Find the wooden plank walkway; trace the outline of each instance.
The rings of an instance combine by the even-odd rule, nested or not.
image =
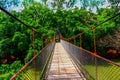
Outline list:
[[[86,80],[83,75],[76,67],[76,66],[72,60],[69,55],[66,51],[61,44],[62,43],[56,43],[54,51],[52,60],[50,66],[50,68],[47,75],[46,79],[49,80]]]

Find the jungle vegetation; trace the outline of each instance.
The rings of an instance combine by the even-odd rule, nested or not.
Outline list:
[[[42,47],[42,43],[41,36],[44,36],[44,38],[52,39],[57,30],[59,30],[63,37],[68,38],[69,38],[78,34],[85,31],[85,30],[89,30],[89,31],[85,33],[84,32],[83,39],[83,47],[91,51],[93,50],[93,39],[92,30],[90,30],[94,26],[118,13],[119,9],[118,4],[119,4],[119,0],[108,0],[108,1],[111,5],[107,7],[101,8],[97,6],[103,5],[105,1],[93,0],[80,0],[81,8],[80,8],[74,5],[77,3],[76,0],[71,0],[67,2],[65,1],[67,0],[52,0],[54,1],[48,4],[48,0],[42,0],[42,2],[37,2],[33,0],[24,0],[21,4],[20,0],[4,0],[0,1],[0,2],[0,6],[2,7],[21,20],[32,28],[34,28],[39,32],[39,36],[36,32],[35,35],[35,50],[37,54],[40,51]],[[27,62],[33,57],[32,42],[32,31],[11,17],[4,13],[4,12],[0,11],[0,75],[3,75],[2,77],[9,77],[12,75],[21,68],[21,66]],[[96,30],[97,42],[97,50],[99,54],[103,56],[107,55],[107,49],[113,49],[118,51],[117,56],[116,54],[113,58],[120,57],[120,28],[120,16],[109,21],[104,24],[99,26]],[[22,5],[23,9],[18,11],[14,10],[13,11],[10,7],[11,5],[15,7]],[[13,72],[12,73],[4,75],[2,74],[8,73],[7,69],[8,70]],[[93,13],[93,8],[95,8],[97,13]],[[20,67],[16,69],[15,70],[15,66]],[[89,11],[85,9],[89,7]],[[66,7],[65,9],[64,5],[65,3]]]

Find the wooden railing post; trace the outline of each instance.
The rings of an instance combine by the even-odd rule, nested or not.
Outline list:
[[[33,51],[35,49],[34,40],[34,30],[32,28],[32,45]]]
[[[96,50],[96,27],[94,27],[92,28],[93,32],[94,44],[94,55],[97,55]],[[97,60],[96,56],[94,56],[95,58],[95,62],[94,60],[95,64],[95,70],[96,76],[96,80],[98,80],[98,75],[97,64]]]
[[[96,52],[96,29],[97,28],[93,27],[93,32],[94,44],[94,54],[98,54]]]
[[[34,37],[34,32],[35,32],[33,28],[32,31],[32,45],[34,54],[33,57],[37,56],[36,55],[35,50]],[[35,67],[34,75],[34,79],[36,80],[36,57],[34,60],[34,69]]]

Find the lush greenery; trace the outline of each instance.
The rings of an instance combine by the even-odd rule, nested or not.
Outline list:
[[[20,61],[16,61],[12,64],[1,64],[0,67],[0,76],[1,74],[0,79],[7,80],[9,80],[11,77],[13,75],[17,72],[15,71],[21,70],[19,69],[23,66]]]
[[[115,6],[111,6],[111,8],[98,8],[97,6],[103,3],[96,0],[96,1],[90,0],[90,2],[87,2],[87,0],[81,0],[83,4],[81,8],[82,9],[77,8],[77,7],[73,9],[74,3],[75,5],[75,0],[72,0],[70,4],[70,2],[66,3],[67,5],[68,10],[64,9],[63,5],[65,0],[61,0],[61,3],[57,0],[53,3],[52,2],[52,6],[51,10],[50,7],[47,3],[47,0],[43,0],[43,3],[38,3],[33,0],[32,0],[31,1],[27,0],[23,2],[24,9],[17,12],[9,9],[8,11],[15,16],[31,27],[36,29],[38,33],[35,32],[35,52],[37,53],[41,50],[42,46],[42,41],[41,37],[44,36],[44,38],[48,38],[49,39],[44,39],[44,42],[50,41],[56,33],[59,30],[63,37],[68,38],[69,38],[87,30],[90,30],[83,34],[83,47],[87,49],[92,51],[93,49],[93,40],[92,27],[96,26],[98,24],[108,18],[118,13],[119,11],[117,7]],[[0,75],[6,73],[10,72],[12,71],[13,73],[19,70],[15,68],[16,71],[12,70],[17,63],[15,62],[12,64],[6,64],[13,60],[8,58],[13,55],[15,60],[20,60],[19,65],[17,66],[21,67],[21,63],[23,64],[28,61],[32,58],[34,53],[32,49],[32,31],[14,19],[4,13],[5,12],[0,11],[0,59],[0,63],[7,63],[5,64],[0,65]],[[99,52],[103,54],[106,53],[105,48],[111,47],[114,45],[105,43],[109,40],[103,40],[104,36],[111,35],[115,34],[117,29],[120,25],[120,17],[116,17],[118,18],[113,19],[98,27],[97,27],[96,31],[97,41],[97,48]],[[20,1],[18,0],[12,2],[11,4],[9,0],[7,4],[4,0],[2,1],[4,2],[0,1],[1,6],[5,8],[6,9],[12,5],[17,6],[20,4],[16,4]],[[87,5],[91,6],[91,10],[93,7],[97,7],[98,12],[93,14],[92,10],[87,11],[85,10],[88,6]],[[102,45],[101,40],[104,41],[104,45]],[[120,47],[119,45],[118,47],[114,46],[115,49],[119,47]],[[5,75],[9,76],[12,74],[7,74]],[[6,68],[6,70],[3,69]],[[104,52],[100,52],[103,51],[104,51]]]

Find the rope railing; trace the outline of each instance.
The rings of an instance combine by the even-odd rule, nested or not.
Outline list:
[[[89,51],[82,48],[76,46],[66,41],[62,40],[61,41],[61,42],[63,46],[68,52],[71,56],[74,61],[85,76],[88,80],[119,80],[120,78],[120,64],[118,64],[112,61],[102,57]]]
[[[28,25],[13,15],[6,10],[4,9],[0,6],[0,10],[1,10],[11,17],[19,22],[29,29],[32,30],[34,29],[32,28]],[[35,28],[34,30],[36,31]]]
[[[49,63],[49,60],[52,54],[51,54],[55,44],[54,40],[53,42],[49,44],[38,53],[40,54],[35,55],[32,59],[21,68],[22,69],[18,71],[10,80],[14,80],[18,79],[22,80],[20,79],[25,80],[23,79],[27,80],[25,79],[30,80],[39,80],[40,78],[40,80],[44,77],[42,76],[46,76],[44,75],[46,70]],[[36,62],[34,62],[35,59]],[[36,67],[35,65],[36,63]]]

